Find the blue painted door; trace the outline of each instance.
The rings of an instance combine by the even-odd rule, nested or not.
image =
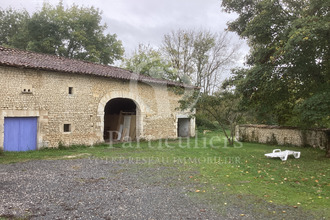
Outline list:
[[[6,117],[4,120],[4,151],[21,151],[36,150],[37,144],[37,117]]]

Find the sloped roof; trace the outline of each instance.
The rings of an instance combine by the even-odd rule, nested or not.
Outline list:
[[[190,88],[196,88],[196,87],[175,82],[167,80],[159,79],[154,78],[134,73],[128,70],[116,67],[105,65],[98,64],[90,62],[62,57],[54,55],[44,54],[4,47],[0,46],[0,66],[7,66],[34,69],[69,73],[89,75],[99,76],[112,78],[122,80],[132,80],[140,82],[161,84],[163,85],[176,86]]]

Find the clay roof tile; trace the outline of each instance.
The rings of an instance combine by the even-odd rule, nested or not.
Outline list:
[[[167,80],[154,78],[142,75],[137,74],[125,69],[120,68],[107,65],[103,65],[85,61],[74,59],[72,59],[54,55],[44,54],[21,50],[0,46],[0,65],[4,66],[8,66],[26,68],[44,70],[60,72],[80,74],[101,76],[123,80],[131,80],[148,83],[153,83],[166,85],[171,86],[176,86],[188,88],[198,88],[193,86]]]

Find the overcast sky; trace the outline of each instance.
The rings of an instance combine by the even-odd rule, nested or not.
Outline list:
[[[111,34],[116,33],[118,39],[122,41],[126,51],[126,55],[132,53],[139,43],[148,44],[155,46],[160,46],[162,40],[164,35],[172,30],[183,29],[206,29],[215,32],[221,32],[225,30],[227,22],[235,19],[237,15],[222,12],[221,5],[221,0],[63,0],[64,6],[70,6],[74,3],[81,6],[93,6],[102,10],[103,21],[109,26],[107,32]],[[1,0],[1,7],[4,9],[10,7],[17,9],[25,8],[30,12],[41,9],[42,5],[44,1],[48,2],[54,5],[58,4],[59,0]],[[231,38],[236,42],[242,44],[240,64],[243,64],[243,58],[249,50],[246,44],[235,34],[231,32]]]

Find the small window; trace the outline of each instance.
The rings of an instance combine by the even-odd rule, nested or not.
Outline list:
[[[71,132],[71,124],[64,124],[64,126],[63,131],[66,132]]]
[[[23,85],[22,88],[21,92],[24,94],[32,94],[32,85]]]
[[[68,92],[69,94],[73,94],[73,87],[69,87]]]

